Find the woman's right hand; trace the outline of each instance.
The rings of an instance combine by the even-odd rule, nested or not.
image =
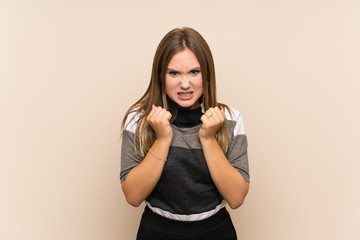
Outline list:
[[[133,206],[139,206],[151,193],[156,186],[161,176],[166,162],[159,159],[167,159],[168,154],[173,136],[173,131],[169,121],[173,115],[162,107],[157,107],[153,105],[152,109],[146,119],[156,134],[156,139],[152,145],[151,148],[154,153],[147,153],[145,157],[141,162],[129,172],[126,178],[121,185],[127,201],[129,203]]]
[[[147,117],[147,121],[150,125],[154,131],[158,140],[166,140],[171,141],[173,136],[173,131],[170,125],[170,120],[172,116],[170,112],[163,108],[158,106],[158,108],[154,104],[151,111]]]

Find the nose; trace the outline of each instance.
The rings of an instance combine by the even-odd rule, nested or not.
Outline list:
[[[183,89],[188,89],[190,86],[190,80],[188,76],[183,76],[180,81],[180,87]]]

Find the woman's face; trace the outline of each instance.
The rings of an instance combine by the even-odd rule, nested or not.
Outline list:
[[[201,72],[200,65],[195,55],[192,51],[187,48],[181,51],[176,53],[171,59],[168,65],[166,74],[165,83],[165,87],[167,96],[178,105],[183,108],[194,109],[200,105],[199,100],[202,95],[203,91],[202,77]]]

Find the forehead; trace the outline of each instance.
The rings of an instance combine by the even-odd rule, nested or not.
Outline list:
[[[190,49],[186,48],[185,49],[178,52],[174,54],[172,58],[170,60],[168,66],[168,68],[187,68],[200,67],[199,61],[198,60],[194,53],[190,50]]]

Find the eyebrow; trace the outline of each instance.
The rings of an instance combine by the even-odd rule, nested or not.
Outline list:
[[[193,67],[195,68],[191,68],[189,71],[197,70],[201,70],[201,67]],[[172,68],[168,68],[167,71],[172,71],[179,72],[181,71]]]

